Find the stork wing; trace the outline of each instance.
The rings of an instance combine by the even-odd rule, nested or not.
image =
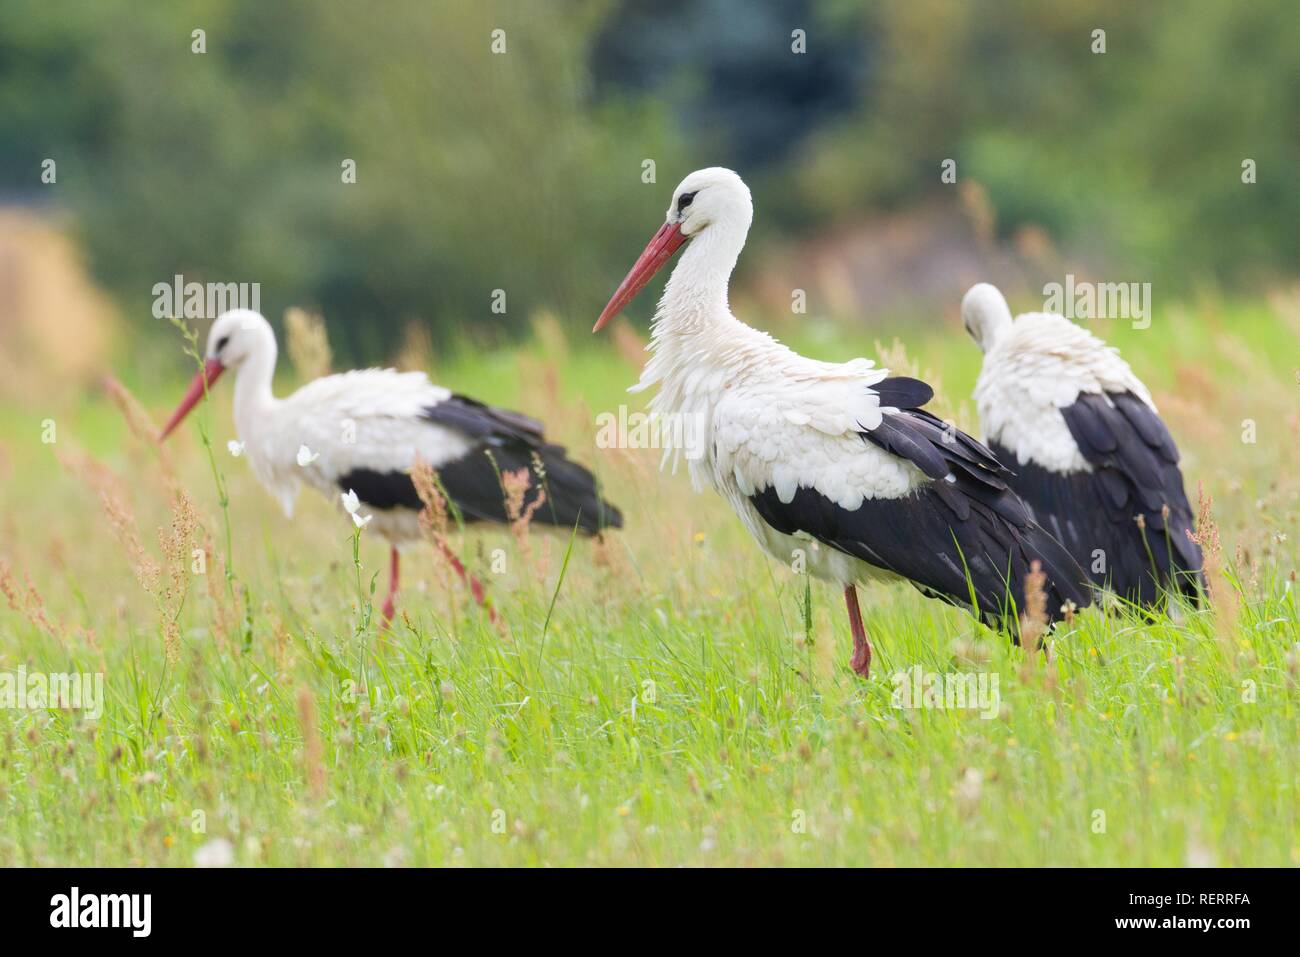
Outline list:
[[[458,460],[439,468],[439,478],[446,493],[469,518],[500,522],[508,521],[501,475],[508,472],[525,472],[531,483],[521,503],[521,510],[531,511],[533,521],[595,533],[606,527],[622,527],[622,516],[618,509],[598,495],[596,479],[589,470],[568,458],[565,448],[545,441],[542,423],[523,414],[488,405],[455,393],[424,411],[423,416],[429,423],[459,432],[474,444],[470,451]]]
[[[426,416],[429,420],[450,428],[456,428],[468,437],[500,442],[513,439],[528,442],[544,442],[544,425],[539,421],[520,413],[488,405],[460,394],[452,393],[444,400],[426,410]]]
[[[1060,410],[1085,460],[1095,469],[1087,480],[1099,486],[1096,502],[1113,524],[1124,529],[1135,528],[1139,515],[1145,528],[1138,530],[1142,538],[1127,552],[1110,556],[1116,586],[1123,593],[1141,593],[1141,577],[1154,565],[1160,582],[1175,581],[1177,572],[1185,573],[1180,585],[1194,594],[1193,581],[1201,580],[1202,557],[1199,547],[1187,535],[1194,527],[1192,510],[1186,496],[1177,448],[1168,430],[1153,408],[1132,392],[1082,393],[1074,403]]]
[[[540,503],[532,514],[533,521],[592,531],[621,525],[621,513],[597,494],[595,479],[586,468],[568,459],[564,449],[545,440],[542,423],[526,415],[487,405],[430,383],[422,373],[398,373],[391,370],[366,370],[318,379],[285,400],[300,406],[291,417],[299,434],[291,441],[307,445],[320,458],[304,468],[302,475],[325,492],[353,490],[371,509],[422,508],[408,470],[420,459],[436,469],[443,489],[467,521],[508,522],[501,474],[525,470],[530,481],[520,508]]]
[[[875,386],[882,409],[881,421],[875,427],[854,429],[846,443],[804,441],[818,450],[794,482],[774,472],[766,482],[752,476],[748,499],[762,520],[788,536],[801,532],[872,566],[904,576],[928,595],[974,609],[988,620],[1005,620],[1010,610],[1024,602],[1026,576],[1036,559],[1046,575],[1047,611],[1054,620],[1068,601],[1080,608],[1090,603],[1085,574],[1057,541],[1033,523],[1025,506],[1006,484],[1007,470],[983,444],[918,407],[933,395],[929,387],[915,379],[886,379]],[[842,487],[845,476],[861,476],[867,491],[847,495]],[[890,471],[905,475],[903,484],[890,480]]]

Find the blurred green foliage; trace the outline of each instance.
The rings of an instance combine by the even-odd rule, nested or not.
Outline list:
[[[1288,0],[1262,0],[1241,4],[1194,0],[1134,3],[1110,0],[1068,5],[1006,0],[954,4],[945,0],[909,0],[882,4],[872,22],[884,42],[883,65],[872,98],[859,114],[829,129],[791,169],[800,187],[791,193],[814,221],[863,204],[900,205],[936,188],[942,159],[956,158],[960,173],[986,187],[1004,232],[1026,223],[1041,225],[1057,238],[1097,246],[1124,277],[1150,276],[1175,283],[1246,283],[1294,268],[1300,256],[1300,183],[1300,8]],[[1242,162],[1254,159],[1259,180],[1250,186],[1242,182]],[[1093,30],[1105,30],[1105,53],[1093,53]]]
[[[665,169],[681,169],[664,111],[647,102],[594,101],[586,70],[587,42],[606,9],[602,3],[321,3],[299,0],[266,4],[214,0],[145,6],[125,0],[78,4],[76,12],[35,0],[15,0],[0,7],[0,108],[9,118],[3,129],[4,183],[34,189],[44,156],[58,160],[57,199],[73,207],[97,271],[120,295],[131,315],[149,321],[152,285],[181,272],[188,280],[261,282],[263,307],[271,316],[290,302],[322,305],[343,352],[365,352],[402,322],[420,318],[436,329],[520,325],[540,305],[594,317],[603,286],[613,284],[629,250],[608,245],[628,225],[649,229],[665,204],[660,190],[641,184],[641,159],[654,156]],[[206,30],[206,54],[191,53],[191,30]],[[491,54],[491,33],[505,30],[506,54]],[[490,310],[495,289],[506,290],[505,315]],[[356,184],[343,183],[343,160],[356,160]]]
[[[814,231],[944,194],[938,170],[946,157],[988,190],[1003,234],[1032,222],[1063,243],[1098,250],[1120,277],[1243,285],[1293,270],[1300,255],[1300,13],[1292,0],[1040,3],[1029,0],[891,0],[869,5],[842,0],[706,0],[700,4],[559,0],[381,0],[367,4],[200,0],[144,5],[123,0],[5,0],[0,15],[0,199],[53,202],[72,211],[97,273],[134,317],[148,321],[152,285],[182,272],[187,279],[260,282],[265,312],[296,302],[323,307],[342,352],[366,353],[414,319],[442,335],[468,327],[489,337],[521,327],[536,308],[551,308],[579,328],[588,323],[654,227],[676,179],[694,167],[727,162],[752,181],[761,205],[757,236]],[[40,186],[40,162],[49,156],[58,162],[58,184]],[[807,32],[807,54],[790,52],[794,29]],[[191,53],[191,32],[206,30],[206,53]],[[1244,159],[1257,163],[1258,183],[1242,184]],[[342,183],[343,160],[357,161],[357,183]],[[506,314],[490,311],[495,289],[507,292]],[[645,159],[656,160],[658,183],[641,181]],[[1106,30],[1106,53],[1092,52],[1094,29]],[[505,30],[506,54],[490,50],[496,29]]]

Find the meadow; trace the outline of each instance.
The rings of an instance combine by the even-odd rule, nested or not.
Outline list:
[[[387,552],[325,501],[305,491],[291,522],[225,444],[232,436],[229,384],[163,449],[149,437],[184,388],[181,363],[119,367],[125,386],[52,396],[0,394],[0,671],[103,673],[106,702],[97,721],[71,708],[0,708],[0,866],[23,865],[1298,865],[1300,858],[1300,642],[1295,599],[1300,477],[1300,294],[1253,302],[1201,301],[1157,311],[1149,329],[1099,323],[1147,382],[1184,452],[1184,470],[1212,564],[1213,609],[1180,607],[1158,620],[1088,609],[1054,632],[1045,653],[1026,653],[967,617],[902,585],[864,588],[862,608],[877,655],[870,682],[848,671],[849,637],[839,592],[763,558],[721,499],[660,468],[656,450],[595,448],[596,414],[645,401],[623,393],[638,373],[645,328],[626,324],[598,341],[541,317],[521,345],[419,356],[437,382],[533,414],[600,475],[627,524],[598,543],[523,527],[454,534],[455,546],[487,584],[502,625],[491,624],[430,548],[409,552],[395,627],[378,627]],[[980,355],[955,321],[918,331],[787,317],[765,325],[816,358],[880,357],[897,372],[923,373],[937,389],[936,411],[975,431],[970,394]],[[989,718],[972,709],[896,708],[894,674],[923,672],[996,677],[1001,704]],[[183,340],[168,329],[159,348],[178,357]],[[280,391],[297,385],[293,366],[282,361]]]

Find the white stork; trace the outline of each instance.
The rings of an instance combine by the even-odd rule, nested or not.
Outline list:
[[[271,393],[278,346],[269,322],[257,312],[240,309],[221,314],[209,332],[204,365],[159,437],[163,440],[203,397],[225,369],[235,370],[234,419],[240,442],[232,447],[246,456],[260,482],[279,499],[287,517],[291,517],[298,489],[305,482],[348,510],[358,524],[369,524],[391,544],[390,586],[382,612],[391,621],[398,586],[399,547],[421,538],[418,515],[423,505],[408,471],[421,459],[436,470],[442,490],[465,523],[509,521],[500,474],[525,469],[530,481],[520,510],[534,508],[531,521],[594,533],[623,524],[620,511],[600,497],[592,473],[566,457],[564,448],[546,442],[541,423],[527,416],[480,403],[431,383],[423,373],[370,368],[318,378],[282,400]],[[467,577],[457,557],[446,555],[463,579]],[[475,598],[482,603],[482,586],[470,579]]]
[[[1060,545],[1035,525],[1005,480],[1007,472],[986,448],[921,408],[934,394],[929,386],[915,379],[893,377],[864,358],[833,364],[807,359],[731,315],[727,286],[752,222],[751,194],[737,173],[712,167],[689,174],[676,189],[665,220],[599,317],[594,332],[620,312],[679,247],[686,247],[667,284],[652,322],[652,356],[633,391],[659,384],[651,409],[666,417],[689,416],[704,429],[703,455],[688,462],[695,485],[710,484],[730,502],[751,534],[772,557],[786,564],[803,551],[808,572],[843,586],[854,642],[851,668],[867,678],[872,657],[854,586],[869,579],[908,580],[929,596],[972,609],[988,621],[1010,626],[1014,604],[1024,601],[1026,577],[1037,560],[1046,576],[1047,612],[1054,621],[1068,604],[1081,608],[1090,602],[1085,575]]]
[[[1148,607],[1158,602],[1162,589],[1176,589],[1195,601],[1201,581],[1202,558],[1197,544],[1189,538],[1194,519],[1178,465],[1179,453],[1146,388],[1114,347],[1064,317],[1047,313],[1025,313],[1014,318],[998,288],[981,282],[964,296],[961,312],[964,325],[985,354],[974,394],[986,442],[997,456],[1016,470],[1010,482],[1042,525],[1049,529],[1089,572],[1095,584],[1110,588],[1126,599]]]

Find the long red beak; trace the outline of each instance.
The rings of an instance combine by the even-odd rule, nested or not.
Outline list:
[[[180,423],[198,402],[202,399],[224,370],[222,363],[216,359],[207,359],[202,370],[197,372],[180,403],[159,435],[159,441],[163,441]]]
[[[622,282],[600,315],[592,331],[597,332],[611,319],[622,311],[688,238],[682,234],[679,223],[665,223],[655,234]]]

